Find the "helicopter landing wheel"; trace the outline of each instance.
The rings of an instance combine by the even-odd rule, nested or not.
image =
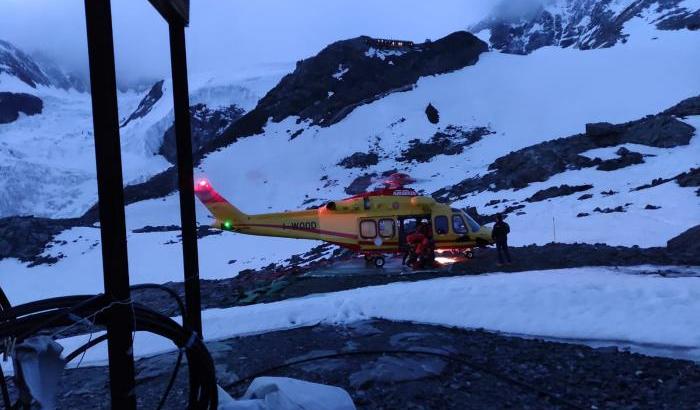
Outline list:
[[[381,268],[384,266],[385,262],[385,260],[383,256],[378,256],[373,259],[373,260],[375,267],[380,268]]]
[[[471,250],[469,250],[464,253],[466,254],[464,254],[467,259],[473,259],[474,257],[474,252]]]

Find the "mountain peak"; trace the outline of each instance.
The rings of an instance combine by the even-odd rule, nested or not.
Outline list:
[[[545,46],[555,46],[588,49],[611,47],[618,43],[627,41],[627,35],[623,33],[624,24],[636,17],[641,17],[660,30],[700,29],[700,10],[688,8],[684,0],[529,0],[521,2],[503,1],[489,17],[472,27],[472,32],[476,33],[487,30],[492,47],[501,51],[514,54],[526,54]]]
[[[68,74],[61,69],[57,64],[47,57],[39,55],[30,56],[9,42],[0,39],[0,75],[5,74],[11,77],[14,77],[33,88],[40,86],[49,86],[64,89],[75,89],[78,91],[83,92],[87,90],[87,86],[80,76]]]

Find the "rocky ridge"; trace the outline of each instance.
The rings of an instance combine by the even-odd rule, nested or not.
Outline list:
[[[433,193],[433,197],[441,201],[452,202],[464,198],[472,193],[488,190],[494,191],[510,189],[521,189],[534,182],[544,182],[554,175],[570,170],[594,167],[604,170],[610,170],[639,163],[641,159],[627,150],[617,150],[620,158],[604,161],[599,158],[590,158],[580,154],[590,150],[603,147],[613,147],[628,143],[644,145],[661,148],[670,148],[688,144],[696,130],[691,126],[676,118],[675,114],[681,112],[687,115],[700,115],[700,107],[688,108],[689,104],[681,103],[675,107],[662,113],[622,124],[598,123],[587,124],[585,133],[543,142],[508,154],[497,159],[487,167],[489,171],[486,175],[466,179],[450,187],[443,188]]]
[[[613,0],[555,0],[548,2],[502,2],[491,16],[473,26],[470,31],[477,33],[483,30],[489,30],[489,41],[494,49],[513,54],[527,54],[544,46],[553,46],[578,48],[583,50],[598,48],[611,47],[618,43],[627,41],[627,36],[623,32],[624,24],[637,17],[646,18],[660,30],[700,30],[700,10],[687,8],[681,0],[640,0],[623,3]]]
[[[370,38],[365,36],[333,43],[313,57],[298,62],[294,72],[286,76],[260,100],[257,106],[228,129],[223,140],[213,145],[210,150],[230,144],[238,138],[260,133],[269,119],[277,123],[290,116],[297,116],[299,122],[306,121],[311,125],[329,126],[340,121],[359,105],[370,103],[391,93],[410,89],[420,77],[450,72],[476,63],[481,53],[487,51],[488,45],[469,33],[460,30],[436,41],[419,44],[389,53],[373,48],[369,42]]]

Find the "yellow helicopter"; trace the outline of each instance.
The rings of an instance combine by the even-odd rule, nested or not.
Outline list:
[[[208,209],[215,219],[211,227],[244,234],[325,241],[363,254],[366,260],[381,268],[385,262],[384,255],[407,252],[407,236],[420,224],[428,226],[436,252],[459,252],[470,258],[474,248],[492,244],[491,229],[480,225],[463,211],[435,201],[432,197],[421,196],[414,190],[405,186],[416,181],[405,173],[394,173],[386,179],[382,188],[337,201],[331,201],[316,209],[249,215],[242,212],[217,193],[207,179],[200,179],[195,184],[195,195]]]

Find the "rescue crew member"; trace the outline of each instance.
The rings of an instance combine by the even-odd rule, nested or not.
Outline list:
[[[507,241],[507,237],[510,232],[510,228],[508,224],[503,221],[503,215],[499,213],[497,216],[497,221],[494,225],[492,229],[492,239],[496,244],[498,254],[499,266],[504,264],[504,258],[506,263],[510,264],[511,262]]]
[[[422,224],[419,224],[416,228],[416,230],[411,233],[406,237],[406,241],[408,245],[408,251],[404,259],[404,264],[413,265],[418,258],[422,249],[421,244],[423,244],[426,239],[425,235],[421,232],[422,230]]]

